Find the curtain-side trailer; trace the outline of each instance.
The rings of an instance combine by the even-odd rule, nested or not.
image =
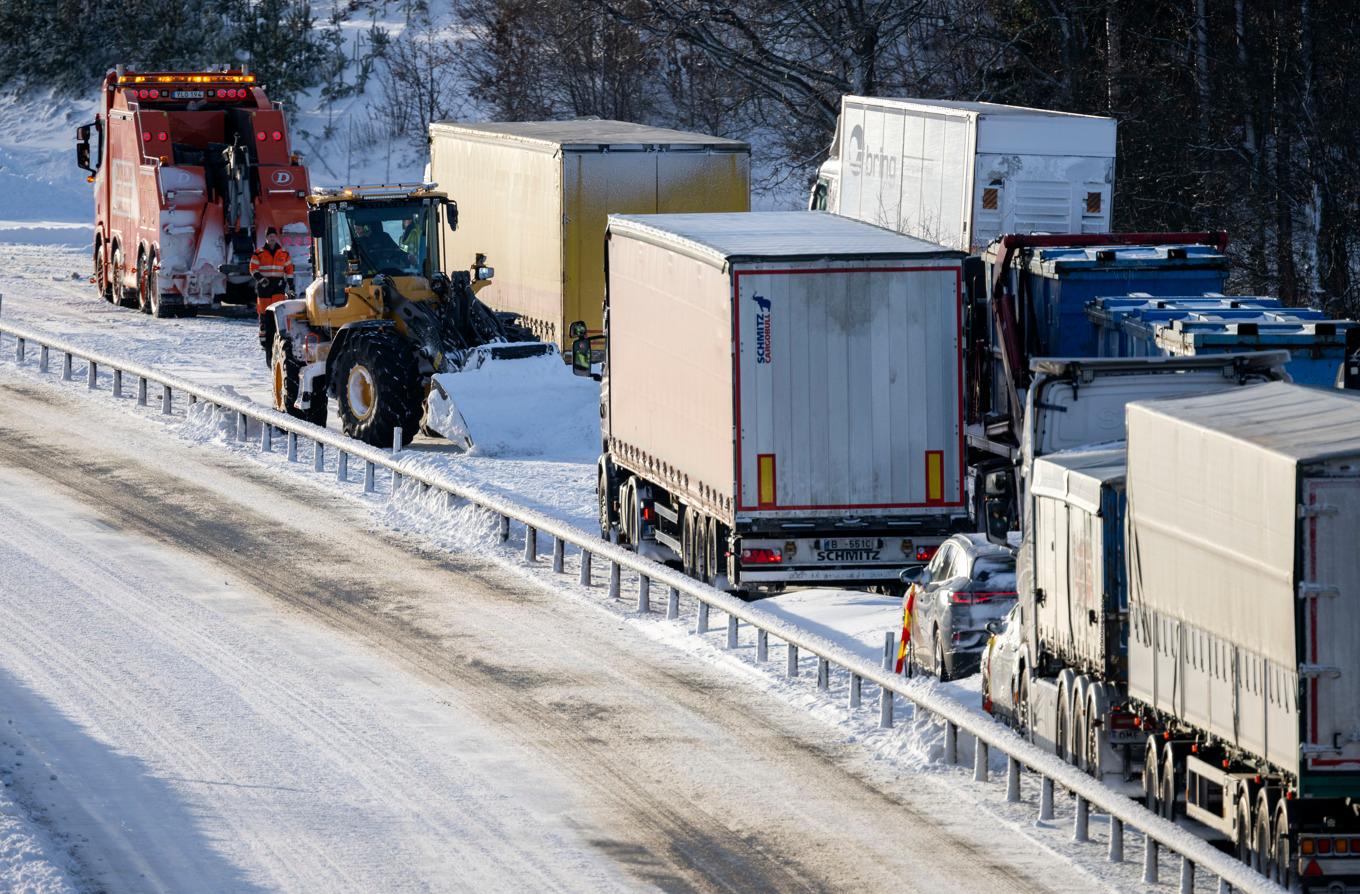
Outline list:
[[[902,568],[925,561],[948,534],[967,528],[962,456],[961,253],[842,217],[794,213],[611,216],[608,233],[607,347],[602,390],[601,529],[642,550],[680,559],[687,573],[742,591],[799,583],[897,584]]]

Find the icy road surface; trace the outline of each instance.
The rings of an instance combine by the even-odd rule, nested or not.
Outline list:
[[[892,773],[814,719],[730,674],[635,635],[621,619],[514,579],[480,558],[420,555],[380,534],[365,511],[215,448],[168,437],[134,416],[18,373],[0,366],[0,693],[0,768],[17,800],[68,853],[83,886],[111,891],[198,890],[718,890],[1087,891],[1102,885],[1046,848],[1018,846],[1014,830],[959,800],[945,780]]]

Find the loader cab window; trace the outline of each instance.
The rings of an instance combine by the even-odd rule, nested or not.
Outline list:
[[[409,204],[342,206],[333,218],[332,242],[335,268],[348,276],[358,275],[367,278],[380,274],[391,276],[417,276],[429,279],[438,269],[433,243],[426,235],[434,231],[429,222],[434,210],[429,203]]]

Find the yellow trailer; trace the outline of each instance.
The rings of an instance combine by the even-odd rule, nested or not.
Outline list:
[[[603,330],[604,250],[606,220],[611,213],[724,212],[749,210],[750,147],[745,142],[612,120],[586,120],[498,123],[432,123],[430,177],[457,202],[464,227],[442,232],[443,260],[450,269],[469,266],[478,252],[484,254],[497,275],[478,297],[496,309],[516,312],[535,335],[569,350],[568,322],[583,319],[592,333]]]

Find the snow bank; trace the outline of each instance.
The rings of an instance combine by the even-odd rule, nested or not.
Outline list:
[[[54,856],[61,853],[48,838],[45,832],[29,820],[21,809],[10,797],[7,789],[0,789],[0,890],[17,894],[67,894],[78,890],[69,872]]]

